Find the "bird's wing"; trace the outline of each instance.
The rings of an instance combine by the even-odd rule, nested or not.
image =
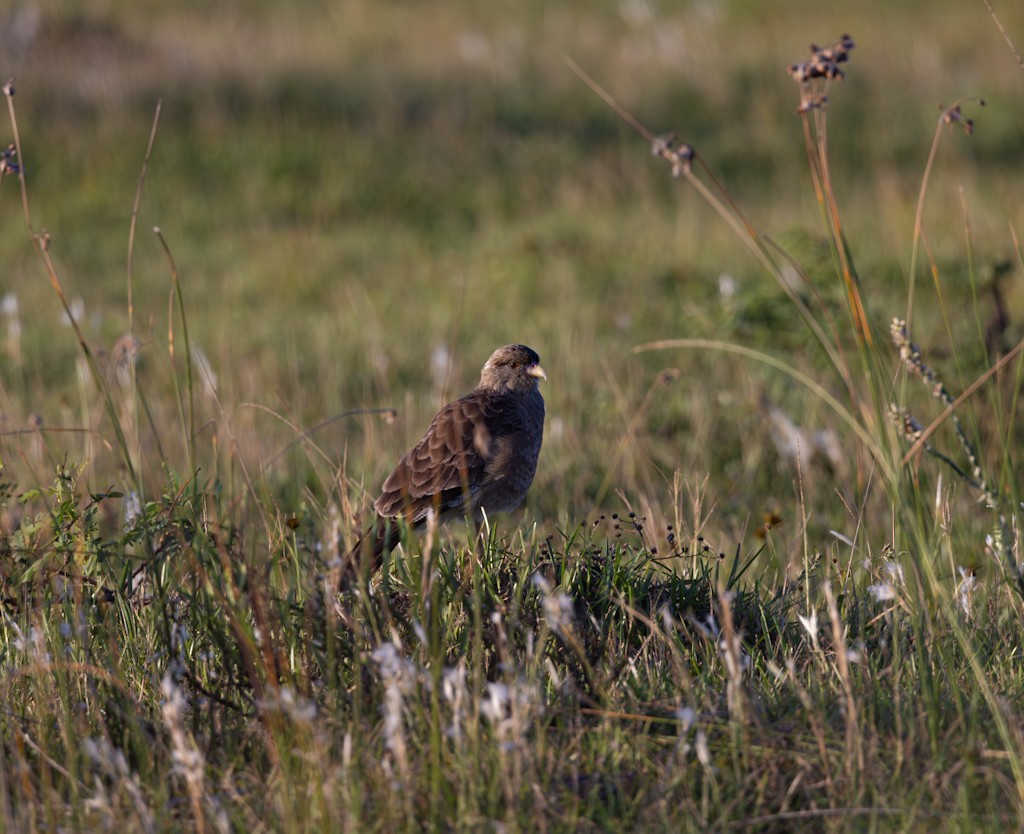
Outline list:
[[[420,442],[403,457],[383,485],[382,492],[374,506],[380,516],[393,518],[401,516],[414,524],[423,520],[432,507],[441,516],[461,510],[471,511],[485,474],[486,465],[493,454],[492,426],[498,407],[497,398],[484,391],[478,390],[448,405],[436,415]]]

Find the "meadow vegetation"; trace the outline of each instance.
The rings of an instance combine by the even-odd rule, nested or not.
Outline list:
[[[1020,136],[1024,133],[1024,6],[868,0],[847,11],[792,2],[447,3],[181,3],[86,1],[28,3],[0,17],[0,69],[7,86],[0,235],[0,827],[8,831],[666,830],[1000,830],[1024,826],[1021,498]],[[548,424],[537,477],[523,511],[489,525],[481,548],[459,524],[409,537],[382,571],[336,593],[323,579],[369,520],[370,495],[441,404],[471,387],[490,350],[513,340],[536,347],[547,371]]]

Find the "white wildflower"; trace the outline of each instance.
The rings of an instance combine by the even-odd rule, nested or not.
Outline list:
[[[85,311],[85,303],[81,296],[75,296],[70,302],[61,319],[63,326],[67,327],[71,326],[72,322],[80,322],[84,319]]]
[[[813,610],[808,616],[798,615],[798,619],[811,638],[813,645],[816,651],[819,647],[818,639],[819,629],[817,611]]]
[[[145,800],[138,775],[130,770],[126,757],[120,749],[116,748],[106,739],[85,738],[82,744],[83,750],[102,775],[106,776],[113,788],[126,791],[132,802],[139,822],[143,831],[150,832],[155,830],[154,817]],[[97,793],[91,798],[86,800],[86,804],[101,810],[110,810],[111,804],[104,783],[97,777],[93,782]]]
[[[172,770],[184,779],[190,795],[194,813],[197,819],[201,818],[204,793],[205,773],[205,761],[192,735],[185,729],[185,717],[187,709],[187,703],[183,692],[177,685],[172,674],[169,670],[161,680],[161,690],[164,698],[162,709],[164,724],[171,738]]]
[[[414,620],[411,625],[415,636],[422,646],[427,647],[429,644],[425,628],[423,626],[418,620]]]
[[[21,344],[22,328],[19,313],[18,296],[13,292],[7,292],[0,302],[0,309],[6,319],[7,329],[6,349],[8,356],[16,361],[20,360],[21,352]]]
[[[718,625],[712,610],[705,618],[703,622],[692,616],[689,619],[690,624],[696,628],[704,638],[711,640],[717,640],[721,630]]]
[[[497,723],[505,718],[510,698],[508,685],[500,682],[488,682],[487,687],[487,695],[480,705],[480,711],[491,723]]]
[[[11,620],[9,625],[14,633],[14,638],[11,642],[16,651],[26,653],[31,657],[45,665],[50,663],[52,659],[51,655],[46,651],[44,634],[42,630],[33,625],[29,627],[27,637],[17,623]]]
[[[529,728],[537,697],[533,688],[523,680],[516,680],[509,684],[498,682],[490,682],[487,686],[487,692],[480,704],[480,713],[490,722],[501,752],[508,752],[521,747]]]
[[[451,369],[451,355],[446,345],[436,345],[432,352],[430,365],[434,389],[437,393],[443,391]]]
[[[706,735],[703,730],[698,730],[695,739],[695,749],[698,760],[702,766],[707,767],[711,766],[712,759]]]
[[[678,627],[676,622],[668,605],[663,605],[658,612],[661,618],[663,627],[666,633],[669,634],[674,633]]]
[[[967,618],[971,619],[973,615],[973,596],[977,583],[977,578],[973,570],[958,565],[958,572],[960,573],[961,579],[957,587],[957,593],[958,601]]]
[[[125,497],[123,505],[124,519],[124,528],[130,528],[141,517],[142,513],[141,501],[138,493],[134,490],[130,490]]]
[[[724,272],[719,275],[718,282],[718,291],[722,299],[730,299],[736,294],[736,282],[733,276],[728,273]]]
[[[551,682],[553,688],[557,691],[561,691],[565,688],[573,681],[570,677],[563,680],[558,670],[550,658],[545,657],[544,662],[548,677]]]
[[[686,734],[696,721],[697,715],[696,711],[691,707],[681,707],[676,710],[676,719],[680,722],[682,733]]]
[[[462,740],[466,703],[469,696],[467,684],[467,670],[464,662],[460,661],[458,665],[444,670],[442,678],[442,693],[446,701],[451,704],[452,716],[452,722],[446,731],[447,735],[457,742]]]
[[[372,657],[379,667],[381,678],[385,686],[382,710],[384,715],[384,725],[383,730],[386,746],[393,756],[403,780],[409,776],[409,762],[404,730],[403,714],[405,697],[414,690],[418,676],[415,664],[401,653],[399,644],[393,642],[380,644],[373,652]]]
[[[258,704],[263,711],[280,713],[298,724],[311,724],[316,717],[318,712],[316,703],[297,692],[293,688],[285,686],[274,691],[269,689],[267,694]]]
[[[574,618],[574,606],[570,597],[563,593],[555,593],[547,579],[542,575],[538,573],[533,575],[533,583],[540,589],[542,596],[542,606],[545,618],[551,628],[556,634],[563,635],[571,628]]]
[[[892,600],[896,598],[900,589],[905,585],[905,580],[902,566],[894,560],[883,563],[883,572],[886,578],[880,582],[867,587],[869,591],[876,601],[882,602]]]

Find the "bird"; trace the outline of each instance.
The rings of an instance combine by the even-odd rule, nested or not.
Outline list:
[[[458,518],[472,519],[478,530],[485,516],[513,511],[522,503],[533,480],[542,444],[545,406],[538,384],[547,378],[537,353],[526,345],[512,344],[495,349],[483,367],[477,387],[461,398],[445,406],[432,420],[421,440],[403,456],[387,478],[374,504],[375,524],[359,538],[350,551],[342,572],[356,570],[367,561],[371,574],[380,567],[384,555],[399,543],[401,521],[417,530],[425,526],[432,510],[439,524]]]

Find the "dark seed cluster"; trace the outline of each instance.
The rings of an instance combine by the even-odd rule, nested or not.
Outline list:
[[[696,536],[691,547],[680,543],[679,537],[673,524],[667,524],[662,541],[668,546],[662,548],[657,545],[650,545],[648,551],[651,557],[658,557],[661,553],[663,558],[678,557],[691,555],[711,555],[723,560],[727,554],[715,550],[705,539],[703,535]],[[609,516],[602,514],[587,523],[593,532],[603,525],[609,525],[609,535],[616,540],[621,540],[631,535],[637,535],[643,543],[648,521],[647,517],[632,511],[625,514],[613,513]],[[594,551],[595,555],[600,555],[600,547]]]
[[[754,530],[755,536],[760,539],[765,539],[771,530],[782,524],[784,520],[777,511],[773,510],[762,514],[762,524]]]
[[[651,151],[653,156],[663,158],[671,164],[673,177],[677,177],[690,172],[692,160],[696,157],[696,152],[692,145],[679,142],[674,132],[657,137],[652,143]]]
[[[890,404],[887,414],[889,418],[897,427],[906,440],[912,443],[917,441],[923,435],[923,428],[919,421],[910,413],[905,409],[894,404]]]
[[[973,486],[983,493],[990,506],[996,506],[998,497],[986,481],[977,452],[954,409],[955,401],[935,371],[924,362],[920,347],[910,340],[906,320],[894,317],[890,326],[891,340],[899,352],[901,361],[911,376],[919,377],[928,388],[932,396],[941,402],[949,411],[949,417],[969,465],[968,472],[964,472],[948,457],[925,443],[926,449],[943,460]],[[920,438],[923,430],[917,422],[896,405],[889,409],[906,437],[913,442]]]
[[[806,61],[790,65],[789,72],[798,82],[802,83],[815,78],[836,79],[842,79],[846,76],[838,66],[849,61],[849,52],[855,45],[853,40],[848,34],[844,34],[835,43],[825,47],[820,47],[814,43],[810,45],[811,58]]]
[[[901,361],[912,375],[920,377],[931,389],[933,395],[941,399],[944,393],[941,382],[936,374],[923,360],[921,351],[918,345],[909,340],[906,321],[895,317],[890,326],[890,334],[894,345],[899,351]]]
[[[797,113],[806,113],[814,109],[824,108],[827,104],[827,97],[820,87],[820,81],[829,82],[835,79],[843,80],[845,76],[839,65],[849,61],[849,53],[855,45],[853,40],[848,34],[844,34],[835,42],[824,47],[812,44],[810,48],[811,56],[808,60],[792,64],[788,68],[789,73],[800,86],[801,92],[801,100],[797,109]]]
[[[644,525],[647,519],[643,517],[638,518],[636,513],[632,511],[628,513],[628,519],[621,518],[618,513],[613,513],[611,517],[613,522],[612,528],[615,532],[617,538],[621,538],[622,533],[625,525],[633,531],[642,537],[644,530]]]
[[[20,166],[16,161],[17,155],[15,147],[12,143],[0,152],[0,176],[5,176],[20,173]]]
[[[942,123],[947,126],[959,125],[967,136],[973,134],[974,128],[974,120],[970,118],[964,118],[961,105],[957,104],[947,108],[942,105],[938,105],[943,112],[942,119]],[[981,99],[977,101],[980,106],[985,106],[985,101]]]

